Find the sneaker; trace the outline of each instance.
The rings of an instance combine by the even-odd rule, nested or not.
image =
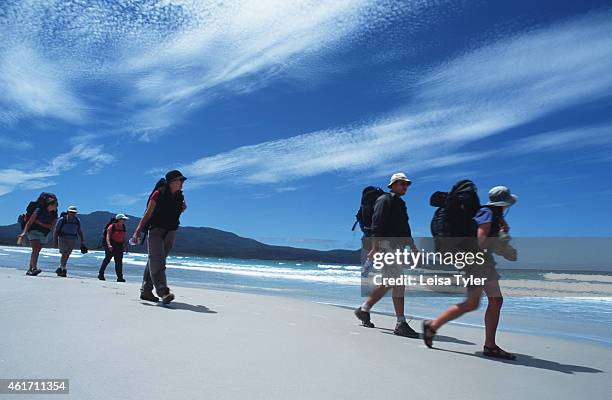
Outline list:
[[[375,326],[370,320],[370,312],[363,311],[359,306],[354,312],[355,316],[362,322],[362,326],[372,328],[376,327]]]
[[[410,327],[406,321],[402,321],[404,322],[398,322],[395,328],[394,333],[395,335],[412,338],[418,338],[419,334]]]
[[[59,267],[58,267],[55,272],[56,273],[58,277],[66,277],[67,275],[67,270],[62,269]]]
[[[105,281],[105,279],[104,275],[98,275],[98,279],[102,281]]]
[[[27,276],[36,276],[36,273],[34,271],[36,270],[28,269],[26,273]]]
[[[36,276],[42,272],[42,270],[37,268],[36,269],[30,270],[25,274],[32,276]]]
[[[162,297],[162,303],[164,304],[168,304],[174,300],[175,298],[174,294],[170,292],[169,292],[163,296]]]
[[[158,302],[159,300],[159,298],[155,296],[152,292],[149,292],[141,291],[140,298],[142,300],[154,302]]]
[[[121,278],[117,278],[117,282],[126,282],[126,281],[122,276]]]

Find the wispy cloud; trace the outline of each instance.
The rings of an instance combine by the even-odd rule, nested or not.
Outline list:
[[[0,114],[1,122],[13,121],[31,115],[52,116],[75,122],[87,115],[84,97],[77,96],[74,88],[105,82],[114,87],[118,97],[114,103],[123,110],[116,118],[119,129],[143,140],[150,140],[181,120],[189,112],[222,97],[252,92],[268,85],[271,80],[297,76],[306,79],[342,66],[331,66],[321,58],[359,40],[368,32],[399,18],[408,10],[422,9],[426,1],[404,2],[362,0],[298,1],[268,0],[257,1],[237,0],[223,2],[195,0],[100,2],[54,1],[49,0],[34,2],[9,1],[0,6],[0,32],[5,40],[0,45],[0,86],[9,91],[4,100],[7,109]]]
[[[0,123],[10,124],[22,118],[31,117],[52,117],[74,122],[81,122],[86,116],[86,106],[78,99],[62,71],[54,62],[41,56],[33,47],[22,44],[17,44],[11,47],[3,49],[0,45],[0,94]]]
[[[0,135],[0,148],[5,148],[15,150],[28,150],[32,148],[32,143],[29,141],[21,139],[10,138],[4,135]]]
[[[357,171],[385,175],[396,168],[412,172],[474,161],[490,156],[492,151],[465,151],[466,145],[520,126],[558,111],[609,96],[612,88],[612,14],[593,15],[507,38],[450,60],[434,68],[410,88],[416,99],[402,110],[373,122],[304,134],[285,139],[241,147],[231,151],[203,158],[182,166],[188,174],[202,181],[213,182],[234,180],[254,184],[285,182],[326,173]],[[580,135],[580,127],[571,132],[556,132],[553,139],[543,136],[526,139],[522,146],[562,146]],[[609,136],[608,130],[589,131],[593,142],[602,136]]]
[[[58,176],[62,173],[85,163],[84,173],[91,174],[98,172],[103,167],[115,161],[114,156],[104,152],[102,145],[95,145],[88,143],[82,142],[75,145],[67,152],[58,155],[51,159],[46,166],[32,169],[30,170],[26,169],[12,168],[0,169],[0,197],[17,189],[37,189],[52,186],[56,183],[51,179]]]

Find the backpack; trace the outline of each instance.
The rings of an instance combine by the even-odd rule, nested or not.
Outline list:
[[[458,182],[451,188],[450,192],[434,192],[430,198],[430,205],[437,208],[433,216],[430,227],[431,231],[433,237],[471,237],[476,236],[476,224],[473,219],[476,213],[481,207],[476,185],[471,181],[466,179]]]
[[[39,195],[36,201],[30,201],[26,208],[26,212],[19,215],[17,221],[23,231],[28,221],[36,209],[39,208],[45,207],[49,199],[54,199],[57,203],[57,197],[53,193],[43,192]],[[57,212],[58,211],[54,210],[51,215],[57,219]]]
[[[155,191],[159,190],[162,195],[167,189],[166,179],[161,177],[155,185],[148,198],[146,203],[145,212],[149,205],[151,199]],[[147,222],[142,228],[142,231],[144,235],[140,243],[144,243],[150,229],[151,223],[151,219],[152,221],[155,210]]]
[[[374,211],[374,206],[378,198],[386,193],[384,190],[378,187],[368,186],[362,189],[361,204],[356,214],[356,220],[351,230],[354,231],[358,223],[365,237],[369,237],[372,233],[371,231],[372,219]]]
[[[113,216],[105,226],[102,232],[101,238],[100,240],[97,248],[99,249],[103,247],[106,241],[106,234],[108,227],[117,222],[116,218],[114,217]],[[113,232],[115,231],[113,227]]]
[[[67,215],[69,214],[66,212],[62,212],[60,215],[60,221],[59,225],[57,229],[58,236],[62,236],[62,230],[64,226],[66,223],[71,224],[76,224],[80,229],[80,220],[76,217],[74,218],[75,222],[68,222]]]

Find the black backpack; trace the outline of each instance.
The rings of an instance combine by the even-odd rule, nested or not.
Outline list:
[[[431,195],[430,202],[431,206],[437,207],[431,222],[431,232],[433,237],[472,237],[476,236],[477,227],[473,219],[477,212],[481,207],[476,185],[471,181],[466,179],[458,182],[451,188],[450,192],[436,192]]]
[[[43,192],[39,195],[36,201],[31,201],[26,208],[26,212],[19,215],[17,221],[23,231],[28,221],[36,209],[39,208],[45,207],[49,199],[53,199],[57,202],[57,197],[53,193]],[[53,219],[57,218],[57,212],[56,210],[52,212]]]
[[[157,183],[156,183],[147,200],[145,211],[148,207],[151,199],[156,190],[160,190],[160,194],[163,194],[167,188],[167,183],[165,178],[160,178]],[[141,241],[141,244],[145,242],[149,229],[150,231],[151,221],[155,213],[155,210],[147,222],[142,228],[142,232],[144,235]]]
[[[378,198],[386,193],[384,190],[378,187],[368,186],[362,189],[361,204],[356,214],[356,220],[351,230],[354,231],[358,223],[365,237],[371,236],[371,231],[372,219],[374,211],[374,206]]]

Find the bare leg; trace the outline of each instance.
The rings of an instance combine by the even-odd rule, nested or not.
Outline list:
[[[36,240],[32,240],[31,243],[32,252],[30,262],[30,268],[31,270],[35,270],[37,268],[37,264],[39,256],[39,254],[42,248],[40,241]]]
[[[367,304],[370,308],[372,307],[384,296],[388,289],[385,285],[381,285],[372,290],[372,291],[366,302]]]
[[[431,322],[430,326],[433,330],[437,330],[443,325],[448,322],[457,318],[468,312],[475,310],[479,307],[482,290],[475,289],[468,292],[468,295],[465,301],[450,307],[448,309],[438,316],[438,318]]]
[[[404,317],[405,301],[405,286],[394,286],[392,290],[392,298],[395,312],[398,317]]]
[[[61,253],[60,267],[61,265],[62,269],[66,269],[67,263],[68,260],[71,254],[71,252]]]
[[[503,298],[501,294],[501,290],[499,286],[499,282],[496,280],[494,281],[489,281],[485,287],[485,292],[488,297],[488,304],[485,316],[485,346],[493,348],[496,347],[496,333],[499,322],[501,309],[503,302]]]

